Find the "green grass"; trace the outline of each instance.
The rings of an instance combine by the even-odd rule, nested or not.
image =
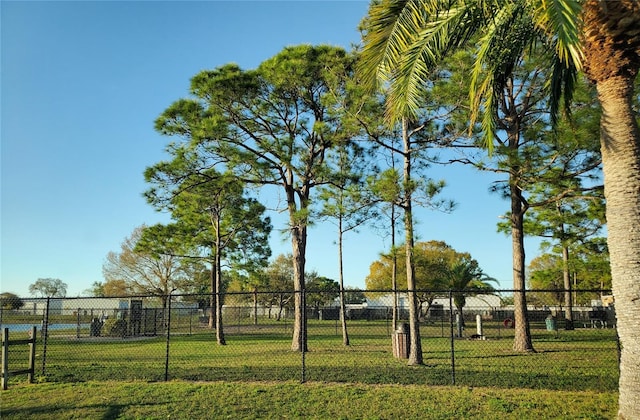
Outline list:
[[[389,325],[383,321],[361,321],[349,323],[351,346],[345,347],[335,321],[311,321],[309,325],[309,352],[304,355],[306,383],[302,384],[302,354],[291,350],[291,324],[226,325],[227,346],[217,346],[213,332],[200,328],[170,338],[169,382],[164,382],[167,343],[165,335],[142,339],[85,338],[77,339],[72,331],[54,331],[48,341],[45,376],[37,375],[38,385],[26,385],[24,376],[11,378],[9,390],[2,393],[2,418],[241,418],[269,417],[288,418],[382,418],[419,416],[423,418],[530,418],[533,412],[537,418],[614,418],[616,410],[618,372],[615,331],[587,329],[552,332],[538,327],[533,330],[536,353],[524,354],[512,352],[513,331],[489,324],[486,329],[487,340],[454,339],[456,386],[452,386],[450,330],[436,324],[422,327],[425,366],[412,367],[392,356]],[[39,341],[37,372],[41,372],[43,347]],[[10,360],[26,360],[23,353],[11,354]]]
[[[512,352],[512,331],[504,330],[487,340],[454,339],[455,357],[455,384],[467,386],[491,386],[557,390],[571,390],[616,391],[618,378],[615,334],[613,330],[584,329],[556,332],[537,329],[534,333],[534,342],[537,352],[532,355]],[[391,354],[391,342],[385,322],[353,322],[350,327],[351,346],[343,346],[340,333],[331,322],[311,322],[309,326],[309,352],[305,354],[305,378],[310,381],[339,382],[358,382],[374,384],[403,384],[452,385],[451,339],[442,335],[442,330],[436,326],[424,327],[422,343],[425,365],[408,368],[405,360],[394,359]],[[198,329],[198,333],[172,336],[170,340],[169,378],[196,381],[294,381],[303,378],[301,354],[291,351],[290,331],[281,325],[227,326],[227,346],[218,346],[211,331]],[[52,382],[82,382],[94,380],[129,380],[164,381],[167,343],[165,335],[137,340],[113,338],[75,338],[75,331],[54,331],[47,344],[45,376],[40,380]],[[26,363],[26,346],[23,355],[11,356],[12,364]],[[39,342],[37,367],[42,367],[43,347]]]
[[[44,384],[35,386],[17,385],[2,393],[2,419],[168,419],[209,419],[213,418],[246,419],[260,418],[355,419],[419,418],[438,419],[519,419],[534,418],[557,419],[614,419],[617,408],[615,392],[569,391],[455,387],[430,387],[419,385],[382,385],[319,383],[302,384],[287,382],[280,383],[224,382],[196,383],[180,381],[161,383],[131,382],[92,382],[76,384]]]
[[[535,338],[536,354],[515,353],[511,350],[512,338],[504,336],[484,341],[455,340],[455,377],[457,385],[478,386],[523,387],[537,389],[609,391],[617,389],[617,354],[612,330],[580,330],[562,333],[559,338],[541,331]],[[390,338],[382,330],[377,334],[364,330],[353,329],[350,347],[344,347],[340,336],[314,334],[309,337],[309,351],[305,356],[305,377],[311,381],[446,385],[452,384],[450,338],[428,337],[423,339],[425,366],[408,368],[405,361],[392,358]],[[288,334],[259,330],[250,333],[227,335],[227,346],[217,346],[212,333],[206,333],[172,337],[170,344],[169,377],[175,379],[206,381],[230,380],[241,381],[299,380],[301,376],[301,355],[290,350],[291,340]],[[94,341],[70,343],[65,339],[51,340],[48,348],[46,376],[48,381],[63,382],[116,379],[157,381],[164,379],[166,341],[163,336],[140,341],[115,340],[102,343]]]

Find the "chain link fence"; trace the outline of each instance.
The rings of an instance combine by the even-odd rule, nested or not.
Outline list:
[[[216,329],[214,313],[207,306],[211,295],[138,296],[122,298],[99,298],[25,299],[23,308],[2,311],[0,322],[10,341],[26,338],[32,326],[36,327],[35,377],[37,381],[76,382],[95,380],[160,381],[175,379],[198,381],[303,381],[521,387],[584,390],[616,390],[618,378],[618,345],[615,327],[615,310],[599,291],[573,291],[575,304],[570,312],[563,306],[540,303],[552,301],[557,291],[537,292],[527,310],[534,352],[514,352],[514,308],[508,305],[511,291],[501,291],[495,295],[467,296],[461,310],[454,305],[456,291],[419,291],[419,327],[423,365],[407,366],[409,343],[407,292],[365,291],[366,302],[345,304],[344,323],[336,293],[322,297],[322,293],[305,292],[307,306],[304,311],[307,345],[306,351],[293,351],[294,310],[292,292],[229,293],[223,297],[222,324]],[[9,345],[3,363],[11,372],[29,366],[29,347],[24,345]],[[8,382],[25,380],[15,375]],[[222,335],[225,345],[217,342]]]

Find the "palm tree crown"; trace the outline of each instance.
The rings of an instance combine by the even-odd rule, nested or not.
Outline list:
[[[535,0],[452,1],[448,0],[383,0],[373,3],[363,23],[364,43],[360,64],[362,79],[371,87],[388,86],[387,117],[393,123],[403,116],[414,116],[421,105],[429,73],[449,51],[473,43],[477,44],[475,62],[471,76],[472,123],[477,117],[480,109],[493,110],[497,106],[492,92],[499,92],[519,59],[530,48],[540,46],[550,52],[546,57],[553,76],[549,85],[552,109],[555,113],[560,95],[564,89],[569,94],[582,58],[580,46],[578,16],[581,2],[573,0],[561,0],[557,1]],[[486,112],[482,123],[489,147],[494,131],[493,112]]]

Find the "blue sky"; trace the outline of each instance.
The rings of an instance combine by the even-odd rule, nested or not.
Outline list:
[[[190,78],[202,70],[233,62],[249,70],[289,45],[325,43],[349,48],[360,39],[356,27],[368,8],[367,1],[284,1],[122,2],[102,1],[42,2],[4,1],[0,3],[1,23],[1,263],[0,291],[28,296],[28,286],[40,278],[58,278],[68,284],[68,296],[79,296],[96,281],[102,281],[102,265],[108,252],[115,251],[136,226],[168,220],[166,216],[158,213],[141,197],[146,188],[142,174],[145,168],[167,157],[162,151],[170,139],[155,133],[152,122],[172,102],[187,95]],[[418,240],[444,240],[460,251],[470,252],[486,273],[498,279],[502,287],[511,288],[511,239],[496,232],[497,218],[507,210],[509,204],[487,191],[494,177],[460,166],[433,169],[432,178],[445,178],[448,184],[443,196],[458,201],[458,209],[450,215],[425,210],[416,212]],[[390,245],[377,228],[345,236],[345,284],[362,288],[370,265]],[[334,225],[318,223],[310,231],[307,268],[327,277],[338,279]],[[290,243],[275,232],[272,241],[273,255],[290,251]],[[274,231],[283,227],[282,217],[274,217]],[[537,246],[528,245],[528,258],[537,255]]]

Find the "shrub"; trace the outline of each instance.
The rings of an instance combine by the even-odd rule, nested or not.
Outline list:
[[[126,335],[127,329],[127,321],[122,319],[108,319],[104,321],[103,330],[103,335],[107,336],[111,336],[122,337]]]

